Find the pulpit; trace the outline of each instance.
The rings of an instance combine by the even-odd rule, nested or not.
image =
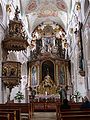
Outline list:
[[[19,20],[19,15],[20,11],[18,9],[18,5],[15,10],[15,15],[12,21],[11,19],[9,22],[8,28],[7,26],[5,37],[3,41],[2,42],[3,55],[1,56],[3,56],[3,60],[4,62],[2,64],[2,82],[8,87],[10,91],[9,95],[8,100],[10,100],[10,95],[11,91],[14,86],[19,85],[21,78],[21,63],[16,61],[7,61],[7,56],[11,51],[13,52],[14,50],[14,52],[18,51],[25,50],[29,44],[28,44],[27,40],[28,38],[23,26],[23,24],[21,20],[20,18]]]

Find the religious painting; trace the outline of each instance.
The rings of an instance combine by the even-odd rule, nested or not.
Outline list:
[[[3,62],[2,65],[2,76],[5,77],[17,77],[21,76],[21,63],[17,62],[8,61],[10,62],[6,61],[8,62]]]
[[[20,83],[21,77],[21,63],[19,62],[9,61],[5,61],[7,62],[3,62],[2,65],[2,79],[3,83],[8,87],[6,88],[12,88]]]
[[[32,86],[36,86],[37,84],[37,75],[36,66],[33,66],[31,70],[31,77],[32,75],[31,80],[31,84]]]
[[[9,76],[16,76],[17,72],[17,71],[13,66],[10,70]]]
[[[65,84],[65,67],[62,63],[62,65],[60,65],[58,74],[59,78],[59,84]]]
[[[51,48],[53,45],[53,41],[54,39],[50,37],[47,37],[43,38],[45,50],[48,52],[51,52]]]

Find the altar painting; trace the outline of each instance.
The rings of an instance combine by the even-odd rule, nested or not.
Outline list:
[[[31,80],[31,84],[32,86],[36,86],[37,84],[37,73],[36,66],[33,66],[31,70],[31,77],[32,75]]]
[[[59,84],[65,84],[65,66],[64,65],[60,65],[58,75],[59,73],[58,77],[59,75]]]

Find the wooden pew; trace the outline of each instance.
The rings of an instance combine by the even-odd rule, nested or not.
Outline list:
[[[33,107],[34,111],[56,111],[56,102],[33,102]],[[11,109],[13,108],[14,109],[21,109],[21,113],[28,113],[29,109],[31,108],[31,104],[29,103],[9,103],[5,104],[0,104],[0,108],[3,109],[3,108],[6,109],[4,108]]]
[[[0,111],[0,120],[14,120],[14,113],[12,112]]]
[[[24,113],[28,113],[28,109],[30,105],[27,103],[8,103],[6,104],[0,104],[0,109],[20,109],[21,111],[19,112]]]
[[[8,120],[20,120],[20,109],[0,109],[0,115],[4,115],[8,116]],[[0,118],[0,120],[1,120],[1,119]]]
[[[73,110],[75,111],[69,110],[71,111],[64,111],[62,112],[61,110],[60,115],[58,119],[59,120],[90,120],[90,110],[86,111],[88,110]]]
[[[10,117],[9,113],[7,114],[0,114],[0,120],[10,120],[9,115]]]
[[[80,110],[80,107],[82,103],[69,103],[71,107],[71,109],[69,110],[60,111],[60,103],[57,103],[56,116],[57,117],[57,120],[60,120],[60,117],[61,115],[64,115],[64,116],[62,116],[62,120],[64,119],[64,120],[68,120],[65,117],[68,117],[68,119],[70,119],[71,114],[73,118],[73,116],[75,112],[75,115],[77,117],[78,120],[79,116],[81,117],[81,115],[80,114],[83,114],[85,116],[87,114],[87,112],[85,112],[86,110],[84,111],[83,110]],[[90,111],[89,109],[88,112]],[[66,114],[64,115],[64,113]],[[87,117],[89,117],[89,115]],[[69,113],[70,113],[70,116]],[[73,120],[72,118],[71,119]],[[66,111],[68,111],[66,112]],[[84,112],[84,114],[83,113]],[[77,116],[78,115],[78,117]],[[68,114],[67,114],[68,113]],[[90,114],[90,113],[89,113]],[[85,114],[85,115],[84,114]],[[67,116],[66,116],[67,115]],[[83,118],[84,118],[84,117]],[[90,119],[90,118],[89,119]]]
[[[26,113],[28,117],[28,113],[31,114],[29,116],[32,117],[31,108],[31,104],[29,103],[7,103],[5,104],[0,104],[0,109],[6,109],[4,110],[9,109],[7,110],[14,109],[19,109],[20,111],[21,117],[26,114],[24,113]]]
[[[12,103],[0,104],[0,109],[6,109],[4,110],[8,109],[6,110],[15,109],[20,109],[21,115],[22,118],[23,114],[24,116],[26,112],[28,116],[28,112],[29,114],[29,118],[32,118],[32,116],[34,112],[32,111],[56,111],[56,102],[35,102],[31,104],[33,104],[32,107],[30,103]]]

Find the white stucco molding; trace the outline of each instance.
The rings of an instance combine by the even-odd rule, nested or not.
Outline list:
[[[88,60],[87,63],[88,67],[90,67],[90,60]]]
[[[87,22],[88,18],[90,15],[90,3],[88,9],[89,10],[87,10],[85,18],[83,24],[83,29],[84,29]]]
[[[4,38],[5,32],[5,27],[3,25],[2,26],[0,22],[0,42],[1,44],[1,42]],[[1,46],[2,45],[0,45],[0,46]]]
[[[3,30],[7,29],[6,28],[2,21],[0,19],[0,32],[2,27]]]
[[[89,79],[88,80],[90,81],[90,60],[87,61],[88,71],[88,77]]]

